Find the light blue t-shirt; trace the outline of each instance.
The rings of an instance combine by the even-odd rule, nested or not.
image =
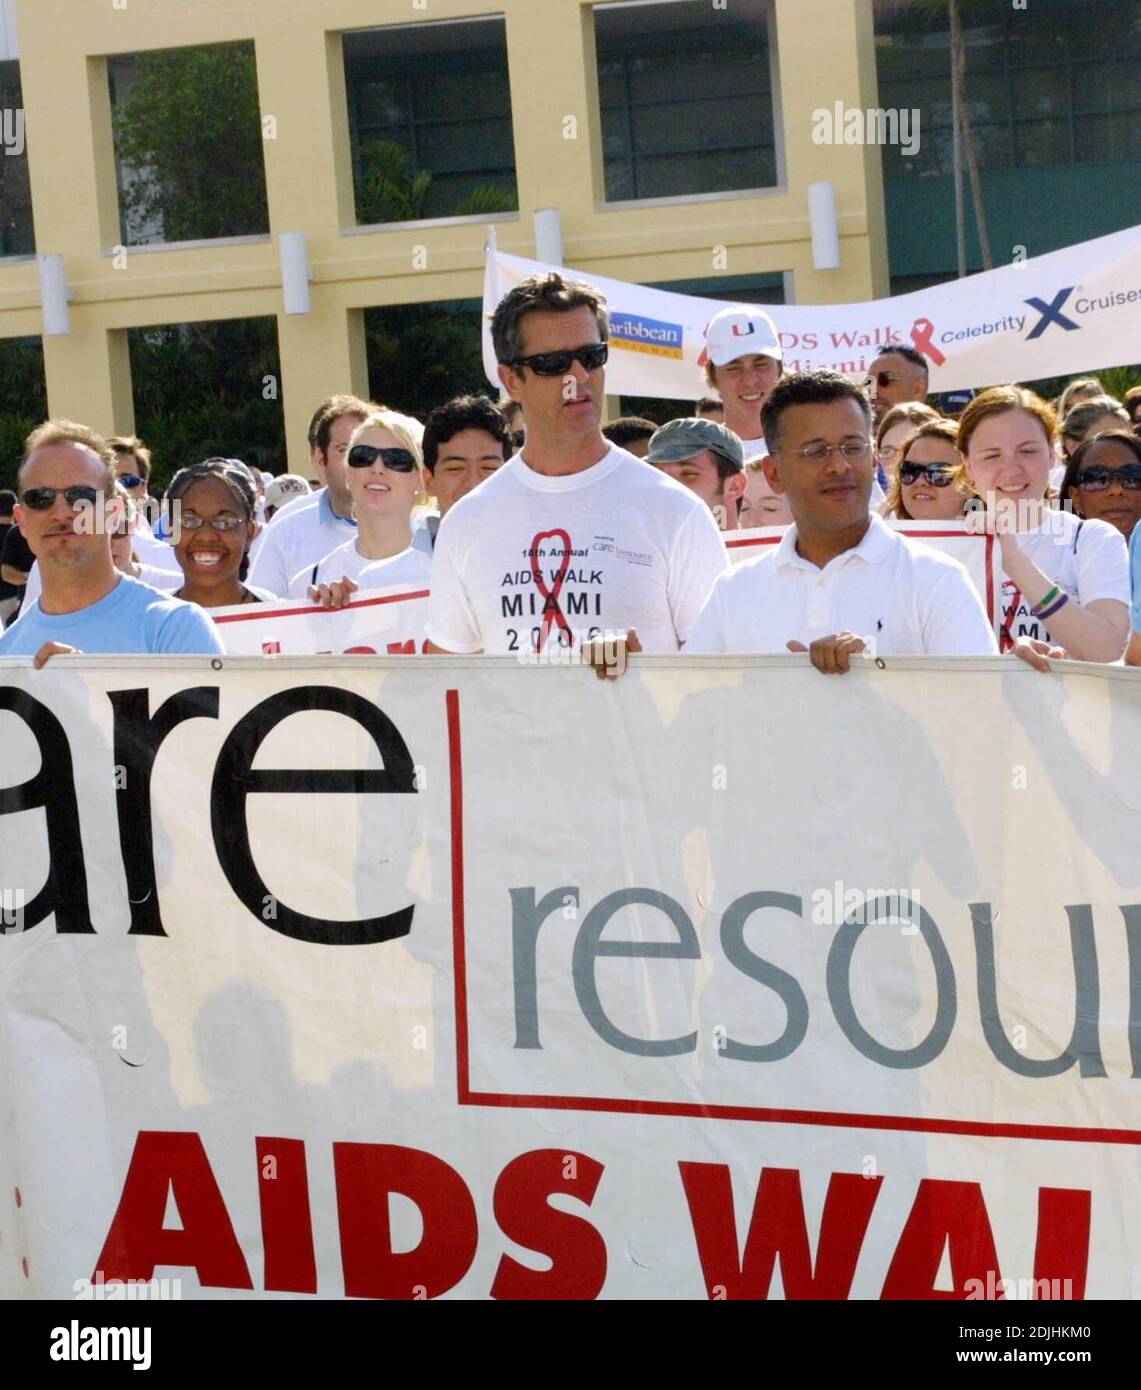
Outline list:
[[[1135,632],[1141,633],[1141,522],[1134,527],[1130,540],[1131,586],[1132,599],[1131,614],[1131,626]]]
[[[127,575],[121,575],[115,588],[96,603],[71,613],[58,615],[44,614],[38,600],[0,636],[0,656],[33,656],[45,642],[54,641],[74,647],[80,652],[94,654],[224,654],[224,648],[213,621],[200,606],[170,597]]]

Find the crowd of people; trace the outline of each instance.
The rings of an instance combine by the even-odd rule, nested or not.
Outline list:
[[[287,600],[342,608],[358,591],[401,586],[429,591],[420,652],[540,655],[568,648],[605,676],[621,671],[630,652],[707,654],[805,652],[822,672],[846,672],[856,654],[992,655],[1007,651],[1043,671],[1056,659],[1141,663],[1141,384],[1114,400],[1093,377],[1072,381],[1053,406],[1020,384],[930,399],[927,360],[914,347],[889,346],[859,382],[829,371],[785,374],[779,333],[761,310],[728,305],[706,328],[705,389],[690,415],[662,423],[634,416],[602,424],[609,342],[606,305],[590,285],[550,274],[524,281],[501,300],[491,324],[503,400],[465,394],[440,405],[423,421],[347,393],[325,399],[314,412],[307,437],[314,479],[263,474],[234,457],[214,457],[178,469],[157,508],[150,494],[151,455],[141,441],[53,418],[28,436],[14,492],[0,492],[0,656],[33,656],[37,668],[59,653],[222,653],[217,610]],[[999,633],[962,564],[907,532],[907,522],[961,522],[995,537],[1004,577]],[[725,538],[754,526],[785,528],[760,558],[731,565]]]

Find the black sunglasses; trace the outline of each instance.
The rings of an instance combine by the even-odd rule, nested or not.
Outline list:
[[[364,444],[357,444],[350,449],[347,456],[347,465],[352,468],[368,468],[379,458],[387,469],[397,472],[410,473],[416,468],[416,460],[412,453],[402,448],[381,447]]]
[[[608,343],[602,342],[567,350],[546,352],[518,358],[506,364],[515,368],[528,367],[538,376],[547,377],[566,375],[575,359],[587,370],[595,370],[603,366],[608,360]]]
[[[82,503],[92,507],[101,493],[96,488],[84,485],[75,485],[65,488],[57,488],[43,487],[27,489],[21,495],[20,501],[28,509],[39,511],[49,510],[53,505],[57,495],[63,495],[69,507],[76,508]]]
[[[900,379],[898,374],[887,371],[881,371],[868,375],[865,380],[865,386],[869,387],[875,384],[881,389],[889,386],[895,381]]]
[[[1141,464],[1134,464],[1116,469],[1100,466],[1092,466],[1082,469],[1075,481],[1077,487],[1084,491],[1094,492],[1108,489],[1114,483],[1119,483],[1125,490],[1134,490],[1141,489]]]
[[[934,464],[928,465],[906,462],[899,467],[899,478],[901,483],[910,486],[917,482],[922,475],[931,485],[938,488],[947,487],[952,481],[952,469],[946,465]]]

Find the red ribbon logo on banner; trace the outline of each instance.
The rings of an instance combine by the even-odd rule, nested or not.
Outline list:
[[[532,577],[544,601],[543,625],[536,651],[542,650],[552,627],[556,625],[568,638],[568,645],[573,645],[573,634],[559,604],[559,597],[570,565],[572,545],[568,532],[560,529],[535,534],[530,547]],[[540,553],[543,541],[556,538],[562,542],[563,552],[560,567],[554,576],[552,586],[548,589],[543,579]]]
[[[912,343],[917,350],[925,354],[937,365],[942,366],[946,361],[946,356],[932,343],[932,335],[934,331],[934,325],[927,318],[919,318],[915,322],[911,330]]]

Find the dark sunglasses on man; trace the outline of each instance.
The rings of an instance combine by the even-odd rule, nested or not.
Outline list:
[[[117,474],[116,481],[129,490],[133,490],[143,484],[145,480],[139,475],[127,473],[129,474]]]
[[[1106,490],[1115,483],[1127,490],[1141,489],[1141,464],[1134,464],[1115,469],[1096,465],[1083,468],[1075,480],[1077,487],[1086,492],[1096,492]]]
[[[416,459],[412,453],[402,448],[382,447],[363,444],[358,444],[349,449],[346,462],[350,468],[370,468],[379,457],[385,467],[393,472],[410,473],[416,468]]]
[[[865,380],[865,388],[870,388],[875,385],[882,389],[901,379],[899,374],[888,371],[880,371],[876,373],[868,375]]]
[[[36,511],[47,511],[53,506],[57,495],[63,495],[69,507],[76,509],[82,504],[93,507],[101,493],[96,488],[85,485],[76,485],[64,488],[41,487],[28,489],[21,493],[20,500],[25,508]]]
[[[608,361],[608,343],[600,342],[566,350],[545,352],[515,359],[506,365],[516,368],[529,367],[538,377],[554,377],[566,375],[576,359],[588,372],[600,368]]]
[[[948,486],[952,481],[953,470],[948,465],[934,464],[925,465],[917,463],[905,462],[899,468],[900,483],[910,486],[913,485],[923,476],[932,487],[940,488]]]

